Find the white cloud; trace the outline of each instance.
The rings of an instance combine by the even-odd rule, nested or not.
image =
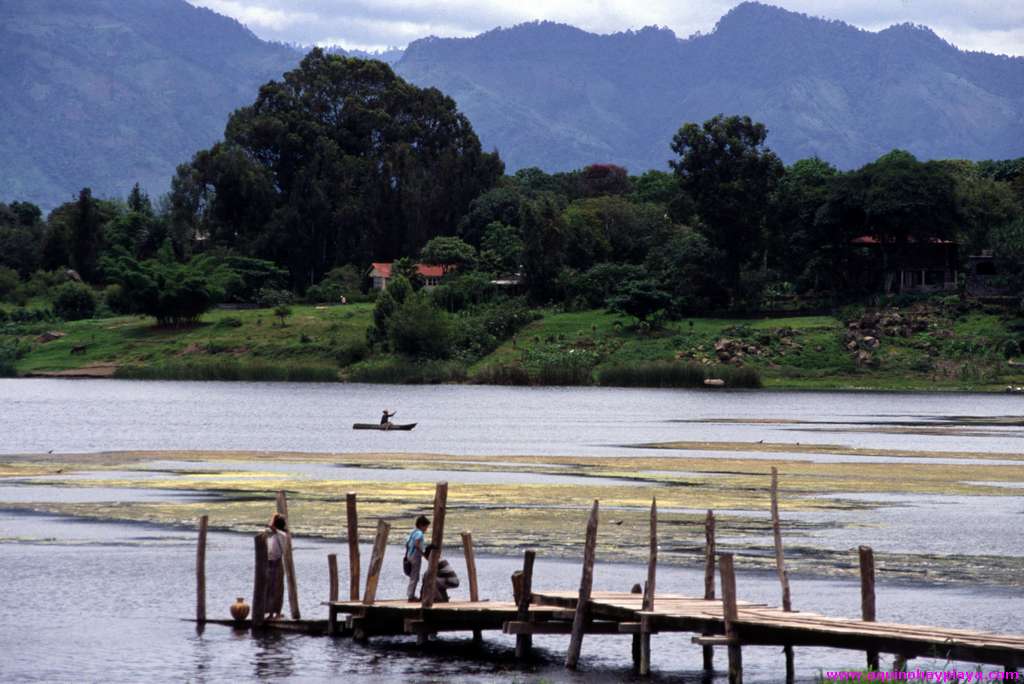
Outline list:
[[[494,28],[539,19],[565,22],[590,31],[608,33],[652,25],[667,26],[682,37],[711,30],[718,19],[736,4],[736,0],[551,0],[341,0],[189,0],[242,21],[263,38],[308,44],[324,44],[337,41],[342,45],[377,48],[404,44],[426,35],[469,36]],[[1024,0],[779,0],[786,9],[831,19],[838,19],[872,31],[903,22],[928,25],[947,41],[965,49],[1024,55]]]

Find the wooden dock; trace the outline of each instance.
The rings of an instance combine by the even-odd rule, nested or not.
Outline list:
[[[1024,665],[1024,635],[1004,635],[980,631],[876,621],[874,555],[869,546],[859,547],[861,619],[833,617],[793,609],[779,522],[777,474],[773,468],[770,490],[776,563],[781,589],[781,608],[738,599],[733,554],[719,552],[715,539],[715,516],[709,511],[705,522],[704,595],[699,597],[657,592],[657,501],[651,503],[646,583],[634,585],[631,592],[593,592],[599,501],[593,501],[586,527],[579,590],[551,592],[533,592],[534,550],[525,550],[522,569],[512,574],[512,601],[480,599],[472,534],[463,531],[461,539],[466,562],[470,601],[441,602],[433,590],[440,552],[431,555],[423,577],[421,596],[417,601],[380,599],[376,596],[391,527],[387,521],[378,520],[364,591],[360,591],[360,569],[355,494],[347,496],[349,568],[349,600],[340,600],[337,554],[328,555],[328,620],[300,620],[297,587],[288,543],[284,563],[292,621],[267,622],[264,618],[266,535],[256,534],[252,621],[207,620],[205,600],[205,544],[208,521],[204,515],[199,524],[196,622],[228,624],[253,630],[278,629],[330,634],[365,641],[374,636],[415,635],[421,645],[437,634],[466,632],[479,644],[483,631],[499,631],[516,637],[516,657],[525,659],[531,652],[533,635],[568,635],[565,666],[576,669],[585,635],[632,635],[633,667],[641,676],[651,673],[652,636],[669,633],[692,633],[692,642],[702,648],[704,670],[713,671],[714,647],[726,647],[730,683],[742,683],[742,646],[782,646],[786,682],[794,681],[794,648],[823,647],[864,652],[868,669],[879,670],[879,653],[893,654],[895,670],[905,669],[910,658],[928,658],[1003,667],[1011,681]],[[432,543],[439,551],[443,546],[448,484],[439,482],[434,498]],[[277,498],[277,510],[287,511],[287,501],[282,491]],[[722,595],[716,597],[716,570]]]

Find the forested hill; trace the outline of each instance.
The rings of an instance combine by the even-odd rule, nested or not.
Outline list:
[[[815,154],[843,168],[858,166],[894,148],[905,148],[921,158],[1013,158],[1024,154],[1024,59],[961,52],[922,27],[899,26],[875,33],[754,3],[743,3],[721,19],[714,32],[681,40],[665,28],[598,36],[562,24],[536,23],[491,31],[471,39],[424,39],[413,43],[400,60],[394,51],[386,55],[400,74],[420,86],[433,85],[452,96],[471,121],[486,149],[498,148],[510,171],[533,165],[551,171],[577,168],[593,162],[615,162],[635,173],[666,166],[672,136],[684,121],[702,121],[719,112],[745,114],[769,126],[768,144],[787,162]],[[229,112],[254,100],[259,85],[297,64],[300,50],[262,41],[236,21],[179,0],[1,0],[0,13],[0,200],[28,200],[48,209],[73,198],[82,186],[91,186],[96,196],[124,196],[137,180],[154,196],[166,191],[175,167],[222,136]]]
[[[960,51],[923,27],[899,25],[877,33],[760,4],[744,2],[722,18],[712,33],[679,40],[670,30],[653,28],[611,35],[594,35],[565,25],[536,23],[492,31],[471,39],[426,39],[411,44],[396,69],[418,85],[435,85],[453,97],[469,117],[486,147],[497,146],[509,169],[537,165],[550,171],[577,168],[596,161],[614,161],[637,173],[650,168],[665,168],[671,137],[683,121],[702,121],[719,112],[747,114],[769,126],[768,144],[788,163],[815,154],[843,168],[859,166],[894,148],[905,148],[921,158],[1006,158],[1024,155],[1024,59]]]
[[[166,192],[175,167],[222,136],[229,112],[253,100],[259,85],[295,66],[302,54],[294,48],[262,41],[238,22],[179,0],[3,0],[0,4],[0,184],[0,199],[28,200],[47,208],[74,198],[81,187],[90,185],[96,195],[124,197],[136,181],[155,194]]]

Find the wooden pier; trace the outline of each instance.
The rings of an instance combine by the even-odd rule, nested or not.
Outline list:
[[[285,564],[293,621],[263,621],[264,576],[260,570],[267,561],[264,535],[256,535],[252,620],[235,622],[205,618],[205,565],[206,515],[200,521],[197,554],[197,623],[228,624],[253,630],[280,629],[329,634],[364,641],[376,636],[415,635],[420,644],[441,633],[471,633],[476,644],[487,630],[516,636],[516,657],[530,656],[533,635],[567,635],[566,667],[576,669],[585,635],[633,635],[633,667],[641,676],[651,673],[652,636],[670,633],[692,633],[692,642],[702,648],[704,670],[713,670],[713,648],[726,647],[729,682],[742,683],[742,646],[782,646],[786,681],[794,681],[794,648],[823,647],[864,652],[868,669],[878,669],[880,652],[894,655],[894,669],[905,669],[910,659],[923,657],[1003,667],[1011,680],[1024,664],[1024,635],[1003,635],[988,632],[876,621],[874,558],[870,546],[859,547],[862,613],[860,619],[833,617],[793,609],[779,520],[777,474],[773,468],[770,491],[773,536],[782,603],[781,608],[739,600],[732,553],[720,553],[715,541],[715,515],[709,510],[706,519],[703,597],[657,592],[657,502],[651,504],[646,581],[629,592],[594,592],[593,587],[600,502],[594,501],[587,520],[579,588],[573,591],[533,592],[534,550],[525,551],[522,569],[512,574],[512,600],[480,600],[472,535],[468,531],[461,534],[467,569],[470,601],[440,602],[432,588],[440,553],[432,554],[424,574],[422,595],[417,601],[378,599],[376,595],[390,531],[389,522],[378,520],[364,591],[360,594],[360,571],[355,494],[346,497],[350,589],[348,600],[340,600],[337,555],[328,555],[327,621],[299,620],[297,585],[288,547]],[[443,548],[448,484],[439,483],[435,492],[432,544]],[[283,492],[277,499],[278,510],[288,510]],[[716,567],[722,593],[716,598]]]

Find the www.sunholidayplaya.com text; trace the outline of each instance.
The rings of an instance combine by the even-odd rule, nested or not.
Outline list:
[[[1013,671],[967,671],[953,670],[931,671],[918,669],[911,671],[883,671],[873,672],[851,671],[826,671],[824,681],[830,682],[883,681],[942,682],[988,682],[1019,681],[1024,682],[1024,677]]]

